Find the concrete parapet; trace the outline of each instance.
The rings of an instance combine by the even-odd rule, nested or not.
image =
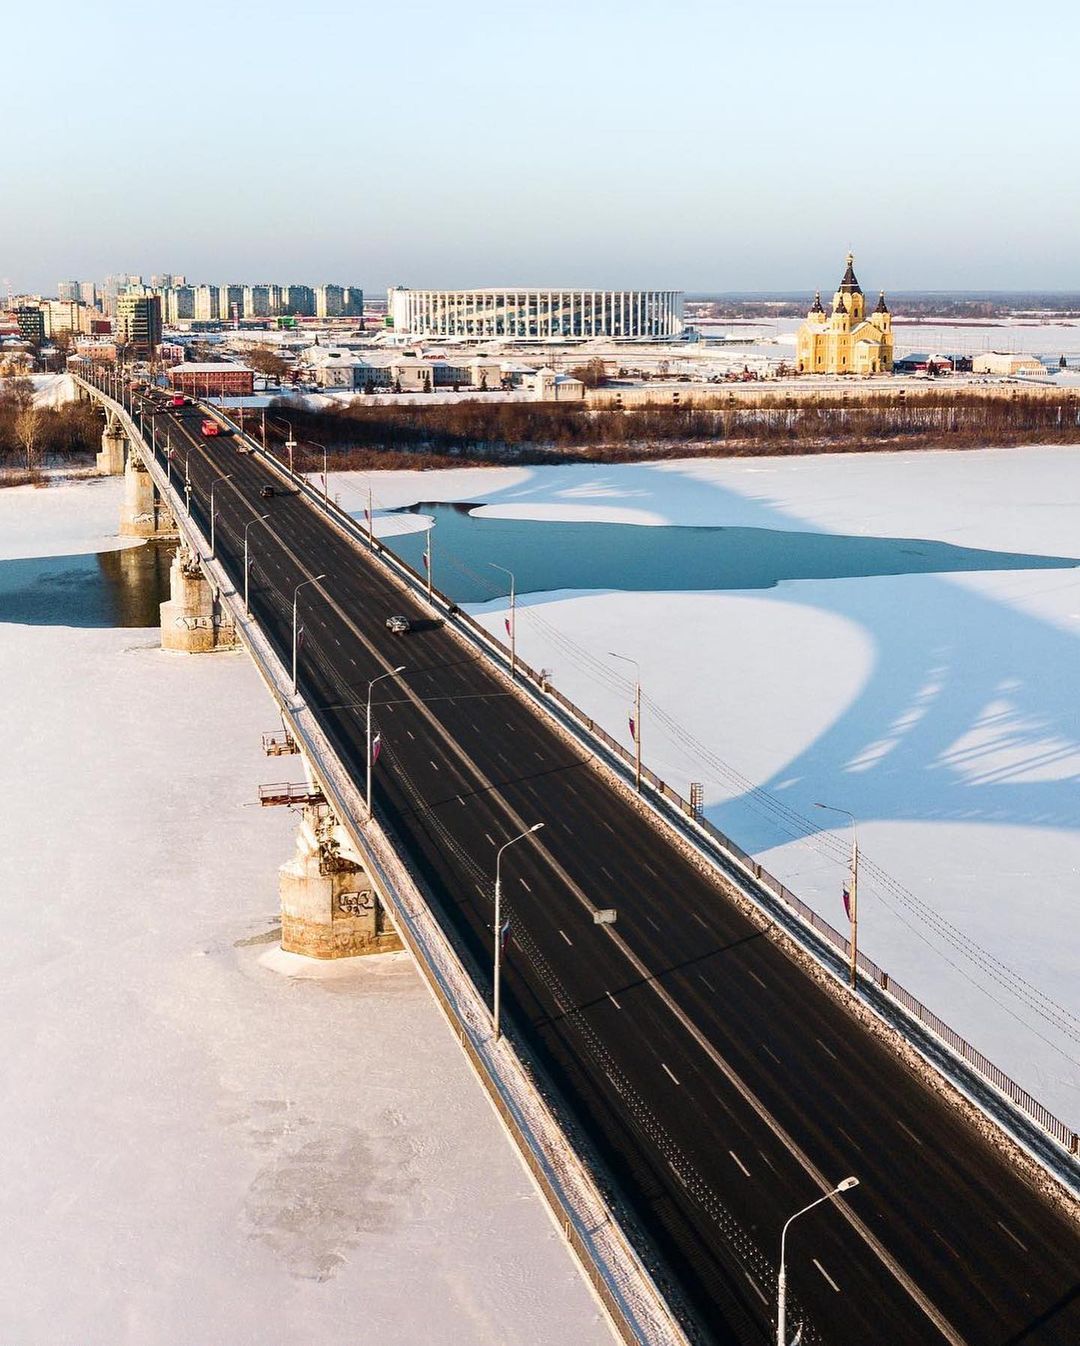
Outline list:
[[[282,939],[283,950],[315,958],[329,959],[400,950],[403,946],[375,892],[367,873],[349,848],[347,836],[325,803],[302,808],[295,855],[279,869]]]
[[[170,599],[161,604],[161,639],[163,649],[191,653],[201,653],[223,648],[235,648],[237,644],[236,632],[231,620],[217,600],[214,590],[206,578],[196,555],[186,547],[180,547],[174,555],[170,571]]]
[[[124,471],[124,499],[121,512],[120,535],[144,538],[177,536],[177,527],[171,511],[158,494],[152,478],[134,447],[130,446]]]

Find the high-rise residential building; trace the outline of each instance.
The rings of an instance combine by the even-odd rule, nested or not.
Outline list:
[[[338,317],[343,316],[345,291],[343,286],[332,284],[325,284],[315,288],[316,308],[316,316],[320,318]]]
[[[345,289],[343,299],[343,316],[362,318],[364,311],[364,297],[362,288],[355,286],[350,286]]]
[[[243,300],[242,317],[247,318],[258,318],[275,316],[279,310],[280,302],[280,286],[264,283],[263,284],[247,285],[243,287]]]
[[[85,304],[91,307],[96,307],[98,302],[97,287],[93,281],[83,281],[79,283],[79,299]]]
[[[18,326],[20,337],[36,346],[40,346],[45,341],[46,333],[46,314],[41,307],[34,305],[21,305],[15,309],[15,315]]]
[[[63,333],[89,334],[90,330],[90,311],[76,299],[43,300],[42,308],[45,318],[46,335],[50,338],[54,338]]]
[[[166,289],[164,296],[164,316],[166,322],[173,323],[184,320],[190,320],[196,318],[195,307],[196,292],[193,286],[182,284]]]
[[[65,281],[59,281],[57,285],[57,296],[60,301],[78,301],[80,298],[80,283],[76,280],[67,280]]]
[[[223,321],[231,321],[244,316],[244,285],[230,283],[219,287],[219,318]]]
[[[114,330],[114,335],[118,345],[126,345],[136,357],[151,358],[156,348],[160,344],[162,324],[160,295],[126,293],[117,297]]]
[[[283,288],[282,312],[289,315],[304,316],[315,316],[316,310],[315,292],[312,286],[292,284]]]
[[[218,285],[204,285],[195,287],[194,307],[193,318],[199,321],[212,321],[218,319],[220,315],[220,293]]]

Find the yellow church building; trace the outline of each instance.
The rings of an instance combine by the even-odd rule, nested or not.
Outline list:
[[[893,365],[893,344],[892,321],[882,290],[874,311],[867,318],[863,293],[853,271],[853,254],[848,253],[845,274],[833,300],[832,313],[826,313],[818,292],[806,320],[797,333],[796,368],[799,373],[854,374],[891,373]]]

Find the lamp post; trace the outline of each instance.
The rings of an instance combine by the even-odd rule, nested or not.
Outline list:
[[[296,698],[298,687],[297,669],[298,647],[298,630],[297,626],[298,604],[298,595],[300,590],[308,585],[316,583],[326,578],[325,573],[301,582],[294,589],[292,620],[292,696]]]
[[[641,690],[640,667],[638,661],[630,657],[609,651],[609,655],[634,665],[636,671],[635,686],[634,714],[631,726],[635,747],[635,784],[637,791],[641,791],[642,760],[641,753]]]
[[[372,689],[377,682],[404,672],[406,666],[400,666],[390,671],[385,673],[369,681],[367,698],[366,721],[366,801],[369,820],[372,814],[372,772],[373,764],[372,755],[373,743],[371,730],[372,726]]]
[[[494,898],[494,983],[493,1006],[493,1025],[495,1042],[499,1041],[501,1034],[500,1009],[502,950],[501,895],[501,860],[503,852],[510,846],[541,829],[545,823],[538,822],[519,835],[512,838],[501,846],[497,853]]]
[[[215,542],[216,536],[216,517],[214,503],[214,493],[217,483],[231,479],[233,474],[226,474],[214,480],[211,486],[210,493],[211,555],[210,559],[214,559],[216,552]]]
[[[249,577],[248,540],[249,529],[256,524],[266,521],[270,518],[269,514],[264,514],[249,521],[244,527],[244,600],[245,616],[250,618],[249,593]]]
[[[328,508],[328,486],[327,482],[328,464],[328,451],[325,446],[313,441],[306,441],[323,453],[323,496],[324,510]]]
[[[786,1338],[786,1272],[785,1259],[787,1231],[793,1221],[819,1205],[859,1185],[858,1177],[850,1176],[838,1183],[835,1188],[792,1215],[783,1226],[781,1237],[777,1300],[777,1346],[788,1346]]]
[[[849,983],[852,989],[857,988],[857,948],[858,926],[858,867],[859,855],[856,818],[847,810],[822,803],[815,803],[815,807],[834,812],[846,817],[850,820],[852,827],[852,849],[850,865],[851,877],[849,900],[850,942],[850,962]]]
[[[496,563],[489,563],[490,567],[498,569],[510,577],[510,598],[509,617],[507,624],[510,643],[510,669],[512,678],[516,677],[516,631],[515,578],[513,573],[507,568]]]

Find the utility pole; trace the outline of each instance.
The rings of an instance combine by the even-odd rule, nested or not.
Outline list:
[[[632,736],[635,744],[635,789],[641,793],[642,769],[641,723],[641,689],[640,666],[637,660],[630,657],[613,652],[609,652],[610,656],[633,664],[636,671],[634,693],[634,707],[631,725]]]
[[[817,807],[840,814],[850,820],[852,827],[852,847],[850,865],[850,886],[847,892],[850,927],[850,951],[849,984],[853,990],[857,989],[858,957],[858,876],[859,854],[856,819],[850,811],[822,803],[815,803]]]
[[[510,578],[510,595],[509,616],[506,621],[507,631],[510,643],[510,670],[512,678],[516,677],[516,615],[515,598],[516,582],[513,572],[507,568],[495,563],[489,563],[490,566],[506,573]]]

